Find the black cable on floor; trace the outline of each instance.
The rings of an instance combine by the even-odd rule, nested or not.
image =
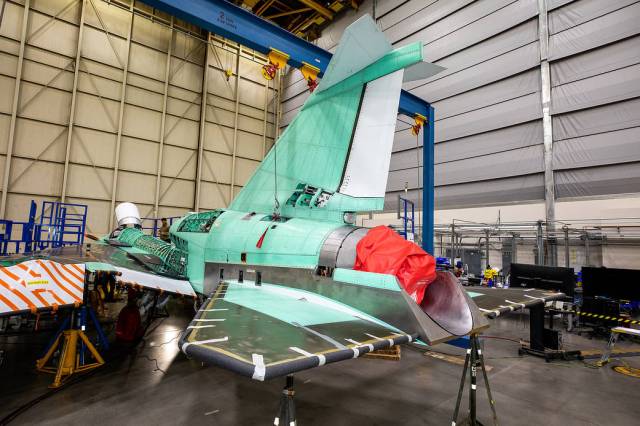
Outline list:
[[[92,376],[97,372],[105,370],[98,368],[82,374],[77,375],[65,381],[63,385],[55,389],[51,389],[37,397],[17,408],[0,420],[0,426],[7,425],[20,415],[24,413],[42,401],[63,390]],[[131,350],[119,354],[119,356],[109,359],[110,362],[119,361],[123,360],[135,352],[136,347],[142,342],[142,350],[146,342],[143,337],[138,345],[132,347]],[[145,329],[145,338],[150,335],[160,326],[164,318],[149,331],[150,326],[153,322],[152,320]],[[150,361],[155,361],[156,368],[152,371],[160,371],[164,373],[166,372],[159,367],[158,360],[144,355],[140,355]],[[161,346],[170,342],[170,341],[162,344]]]

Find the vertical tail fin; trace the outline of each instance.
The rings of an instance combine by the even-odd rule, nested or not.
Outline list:
[[[443,69],[432,64],[425,70],[422,60],[422,43],[418,42],[394,50],[367,14],[347,28],[318,88],[307,100],[301,110],[231,205],[232,210],[272,213],[276,196],[283,216],[342,221],[344,212],[381,210],[383,204],[399,100],[405,68],[409,68],[413,76],[420,75],[423,79]]]

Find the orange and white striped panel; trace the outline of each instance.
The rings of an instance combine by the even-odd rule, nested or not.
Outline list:
[[[0,267],[0,316],[15,312],[28,311],[36,312],[38,309],[49,308],[55,309],[60,306],[82,302],[84,282],[84,264],[62,264],[49,260],[37,259],[28,261],[9,267]]]

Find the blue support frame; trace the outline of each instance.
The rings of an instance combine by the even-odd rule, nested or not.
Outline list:
[[[320,68],[320,77],[326,69],[332,56],[331,53],[294,35],[280,27],[253,14],[249,11],[223,0],[143,0],[148,5],[196,25],[213,33],[223,36],[266,55],[273,48],[289,54],[289,64],[299,68],[304,62]],[[399,112],[412,117],[416,114],[420,114],[428,118],[424,131],[423,211],[422,247],[433,255],[433,211],[434,207],[433,164],[433,109],[430,104],[415,95],[403,90],[400,97]]]
[[[435,142],[434,137],[435,111],[433,107],[429,105],[426,117],[428,117],[424,126],[423,135],[423,198],[422,243],[422,248],[427,252],[434,256],[434,208],[435,204],[434,197],[435,184],[434,177],[434,148]]]

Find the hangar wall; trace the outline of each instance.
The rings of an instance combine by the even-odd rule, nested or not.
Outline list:
[[[89,205],[89,230],[98,233],[106,232],[112,225],[114,204],[123,201],[135,201],[144,217],[181,215],[190,210],[225,207],[246,181],[272,145],[275,131],[274,106],[278,98],[272,82],[269,87],[260,72],[266,60],[262,55],[240,46],[210,35],[201,30],[148,7],[141,2],[89,0],[6,0],[0,31],[0,178],[6,193],[6,219],[26,220],[30,200],[58,200]],[[233,69],[233,74],[227,81],[225,69]]]
[[[551,133],[549,173],[554,179],[555,196],[559,200],[638,193],[640,189],[640,28],[640,2],[628,0],[379,0],[365,2],[357,13],[352,12],[325,29],[319,45],[333,50],[345,27],[362,14],[369,12],[396,47],[418,40],[424,41],[426,59],[448,69],[428,80],[408,84],[404,87],[432,103],[436,107],[435,152],[436,210],[545,201],[545,149],[543,127],[543,60],[546,51],[549,65]],[[399,117],[387,190],[386,210],[396,210],[397,196],[407,187],[410,198],[417,199],[421,184],[418,170],[421,160],[421,141],[410,134],[408,117]],[[296,71],[288,75],[283,94],[283,126],[291,121],[307,96],[304,83]],[[539,19],[539,11],[546,6],[547,19]],[[549,34],[542,27],[545,23]]]

